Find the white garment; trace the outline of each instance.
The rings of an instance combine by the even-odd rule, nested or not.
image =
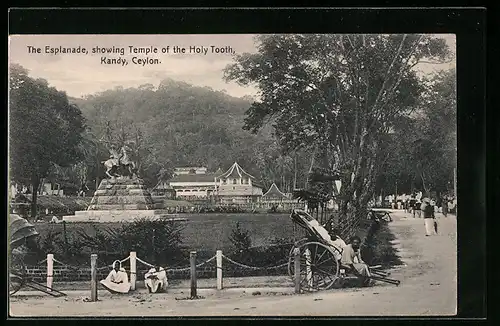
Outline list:
[[[346,245],[345,241],[341,239],[341,238],[337,236],[337,239],[331,242],[333,242],[334,245],[340,248],[343,249]]]
[[[309,221],[310,226],[320,235],[322,239],[326,242],[330,244],[338,250],[334,251],[338,254],[336,254],[336,259],[339,260],[343,249],[346,245],[344,241],[342,239],[338,238],[334,242],[331,238],[331,237],[328,232],[324,227],[319,224],[317,220],[314,219]]]
[[[426,235],[435,235],[434,222],[435,220],[432,218],[424,218],[425,227],[426,233]]]
[[[145,286],[149,289],[151,293],[156,293],[160,291],[160,290],[165,292],[168,285],[168,281],[167,277],[166,272],[162,267],[160,267],[158,272],[155,268],[151,268],[145,275]]]
[[[339,244],[338,244],[333,241],[332,240],[328,232],[324,227],[319,224],[317,220],[313,219],[314,220],[309,221],[309,223],[311,226],[326,242],[331,244],[337,248],[341,251],[341,247],[339,247]],[[344,244],[345,246],[345,241]]]
[[[130,290],[130,285],[126,271],[120,267],[119,271],[112,270],[108,275],[105,280],[101,280],[100,282],[106,289],[112,293],[120,293],[127,294]]]
[[[347,246],[345,242],[341,238],[337,236],[337,239],[333,241],[331,241],[334,247],[338,249],[338,251],[335,251],[335,257],[338,262],[341,258],[342,252],[344,248],[345,247]]]

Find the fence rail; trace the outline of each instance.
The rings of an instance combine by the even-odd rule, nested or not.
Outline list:
[[[35,268],[38,268],[39,273],[37,276],[42,278],[44,274],[47,282],[47,287],[52,288],[53,284],[61,279],[61,269],[75,273],[80,276],[87,277],[92,277],[92,284],[95,278],[105,270],[113,269],[113,263],[99,267],[96,258],[92,256],[90,267],[77,266],[66,263],[55,258],[53,254],[48,254],[46,258],[38,262]],[[251,266],[234,260],[223,254],[221,250],[218,250],[215,255],[197,264],[196,263],[196,252],[191,252],[191,258],[188,266],[176,268],[165,268],[166,272],[186,272],[190,271],[191,279],[196,279],[196,275],[200,267],[212,264],[215,260],[214,270],[216,273],[216,288],[220,290],[223,289],[223,261],[226,261],[227,265],[253,271],[258,271],[277,270],[288,265],[288,262],[281,264],[270,266]],[[118,261],[121,263],[129,262],[128,267],[128,271],[130,275],[131,290],[135,290],[137,281],[138,263],[148,268],[154,268],[158,266],[137,257],[136,252],[130,252],[130,255]],[[92,291],[96,291],[97,286],[92,286]],[[97,298],[97,294],[94,293],[90,296]]]

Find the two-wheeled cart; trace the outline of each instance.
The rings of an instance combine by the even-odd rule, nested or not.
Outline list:
[[[304,211],[298,210],[293,210],[290,217],[295,224],[306,230],[307,235],[295,243],[291,249],[289,255],[288,271],[291,278],[295,280],[295,271],[294,267],[295,255],[295,249],[299,249],[300,261],[300,284],[303,291],[309,292],[330,289],[346,278],[358,278],[355,276],[342,273],[345,269],[341,265],[340,261],[343,248],[332,240],[327,230],[322,226],[311,215]],[[400,281],[387,278],[388,274],[381,270],[381,266],[371,266],[370,269],[371,274],[370,279],[376,281],[380,281],[396,285],[400,285]]]

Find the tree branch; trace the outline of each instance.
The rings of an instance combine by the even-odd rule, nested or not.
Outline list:
[[[377,114],[376,118],[369,127],[370,131],[375,121],[379,121],[382,117],[384,108],[392,97],[395,91],[399,85],[402,79],[406,67],[407,72],[413,66],[407,66],[404,64],[402,64],[398,72],[396,83],[391,87],[385,99],[382,103],[377,110]],[[413,45],[410,51],[404,60],[407,64],[417,47],[423,36],[421,35],[416,41]]]
[[[397,59],[401,53],[403,46],[404,42],[406,39],[406,34],[404,34],[401,42],[395,55],[384,76],[384,80],[382,85],[376,98],[375,102],[373,106],[376,109],[381,97],[383,92],[384,92],[386,85],[388,81],[388,77]]]

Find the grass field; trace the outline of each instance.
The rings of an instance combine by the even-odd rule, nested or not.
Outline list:
[[[193,250],[205,250],[215,251],[219,249],[226,251],[232,249],[229,238],[238,221],[242,229],[249,231],[252,242],[252,246],[264,246],[270,244],[274,238],[288,238],[293,242],[294,234],[294,226],[288,214],[183,214],[180,216],[189,219],[184,222],[178,222],[182,227],[182,237],[183,245]],[[94,227],[120,227],[123,223],[67,223],[66,228],[67,234],[70,235],[77,229],[81,229],[85,230],[87,234],[92,235]],[[63,231],[63,224],[47,224],[37,224],[36,228],[42,237],[51,230],[56,231]],[[295,234],[298,239],[303,235],[302,230],[297,229]]]

